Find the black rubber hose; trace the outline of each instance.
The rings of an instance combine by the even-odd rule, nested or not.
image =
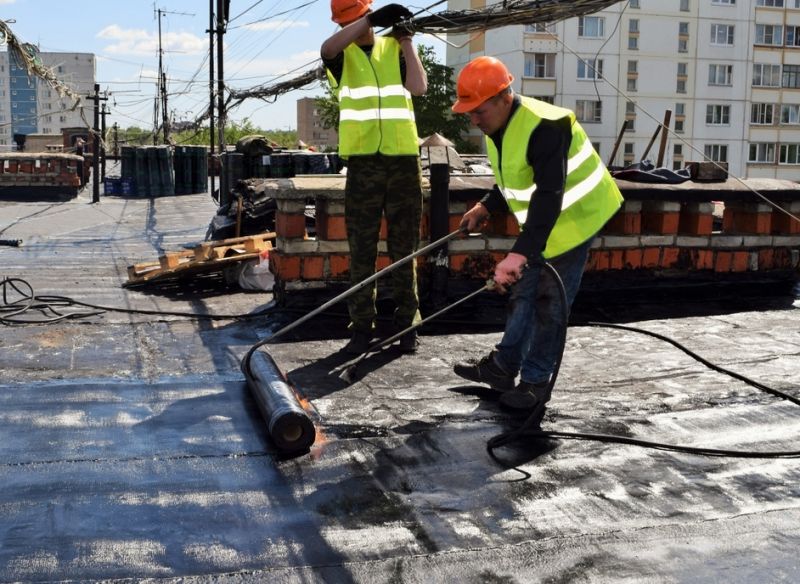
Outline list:
[[[534,408],[523,423],[518,428],[495,436],[487,441],[487,450],[490,456],[503,467],[510,468],[495,455],[494,450],[522,438],[536,440],[547,438],[583,440],[630,445],[662,450],[707,456],[716,456],[738,458],[799,458],[800,454],[799,450],[764,452],[742,450],[718,449],[670,444],[615,435],[573,432],[545,431],[540,429],[539,424],[544,413],[545,403],[540,401]],[[589,322],[588,326],[612,328],[645,334],[669,343],[709,368],[739,380],[755,388],[786,400],[796,405],[800,405],[800,399],[760,383],[745,376],[718,366],[693,352],[669,337],[643,329],[603,322]],[[562,359],[566,341],[566,334],[569,317],[569,308],[563,283],[557,272],[549,263],[544,263],[547,273],[553,277],[559,288],[562,307],[563,327],[559,339],[558,357],[547,390],[546,395],[551,391],[555,383]],[[516,469],[529,477],[529,473]]]

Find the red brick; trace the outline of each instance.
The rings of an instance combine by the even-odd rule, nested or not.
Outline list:
[[[288,214],[278,211],[276,215],[276,233],[279,237],[290,238],[305,237],[305,216],[302,214]]]
[[[732,264],[732,268],[731,268],[733,272],[744,272],[748,270],[750,252],[746,251],[737,251],[733,253]]]
[[[387,267],[392,263],[388,255],[380,254],[377,259],[376,266],[377,271],[381,270]]]
[[[379,239],[384,241],[387,239],[388,231],[387,223],[385,217],[381,217],[381,221],[379,233]]]
[[[771,270],[774,266],[774,249],[770,248],[759,250],[758,261],[758,270]]]
[[[323,278],[324,270],[324,257],[320,255],[316,255],[312,256],[306,256],[302,258],[302,278],[305,280],[318,280]]]
[[[328,215],[324,224],[325,226],[324,234],[320,235],[318,231],[318,238],[325,240],[347,240],[347,235],[345,217],[342,215]]]
[[[421,218],[420,225],[420,237],[423,241],[429,237],[429,221],[427,213],[423,213]]]
[[[679,224],[679,233],[691,235],[708,235],[712,233],[713,229],[713,214],[706,214],[689,213],[685,214],[681,214]]]
[[[284,281],[295,280],[300,278],[301,261],[299,256],[287,255],[281,253],[273,250],[270,254],[270,266],[277,279]]]
[[[779,210],[774,210],[772,214],[772,231],[776,234],[793,235],[800,234],[800,221]]]
[[[19,173],[32,174],[33,172],[33,161],[19,161]]]
[[[458,273],[464,270],[464,265],[470,255],[466,254],[454,254],[449,256],[449,263],[451,271]]]
[[[661,266],[664,268],[670,268],[674,267],[678,264],[679,260],[679,248],[664,248],[661,259]]]
[[[679,218],[679,212],[657,212],[653,213],[642,213],[642,229],[645,233],[660,234],[675,234],[678,232]]]
[[[594,250],[590,253],[594,256],[594,270],[599,271],[605,271],[609,269],[610,265],[610,255],[609,251],[603,250]]]
[[[786,248],[779,248],[774,250],[774,269],[780,269],[780,270],[792,268],[791,255],[790,251]]]
[[[636,212],[631,212],[627,213],[619,210],[602,229],[602,233],[623,235],[636,234],[641,234],[642,217],[640,213]]]
[[[448,224],[449,232],[455,231],[459,229],[461,220],[463,215],[450,214],[449,217]]]
[[[693,268],[699,270],[710,270],[714,268],[714,255],[713,251],[706,249],[693,250],[692,257],[693,255]]]
[[[733,256],[733,252],[722,251],[718,251],[715,258],[714,263],[714,270],[717,272],[729,272],[731,271]]]
[[[771,234],[771,227],[772,213],[754,213],[742,212],[735,209],[726,208],[723,213],[723,231],[731,233],[764,234]]]
[[[660,258],[661,252],[660,248],[646,248],[643,250],[642,265],[643,268],[655,268],[659,267],[660,263]]]
[[[349,274],[349,256],[339,255],[331,255],[329,258],[330,273],[331,277],[341,277]]]
[[[642,249],[637,248],[633,249],[625,250],[624,255],[625,267],[629,269],[638,269],[642,267],[643,251]]]
[[[610,269],[615,270],[619,270],[624,268],[624,250],[610,250]]]

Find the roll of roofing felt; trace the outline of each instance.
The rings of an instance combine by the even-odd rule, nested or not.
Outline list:
[[[296,395],[287,380],[270,355],[262,351],[255,351],[249,360],[242,363],[242,368],[247,379],[247,384],[256,400],[260,411],[266,423],[269,434],[274,444],[283,454],[299,454],[309,450],[315,441],[316,432],[312,421],[300,404]]]

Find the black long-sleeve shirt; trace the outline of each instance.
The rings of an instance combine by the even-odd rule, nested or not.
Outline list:
[[[511,251],[523,255],[532,261],[540,260],[548,238],[560,213],[563,199],[567,168],[568,154],[572,133],[569,117],[558,120],[542,120],[531,135],[527,145],[526,161],[532,167],[536,186],[522,230]],[[508,209],[504,198],[496,185],[493,190],[481,201],[490,213]],[[502,161],[502,140],[506,128],[504,127],[490,137],[498,150],[498,160]],[[513,116],[521,102],[516,95],[509,116]]]

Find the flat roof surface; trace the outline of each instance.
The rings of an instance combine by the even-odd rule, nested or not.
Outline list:
[[[797,582],[800,578],[800,460],[711,457],[595,441],[524,438],[489,455],[486,440],[518,427],[525,418],[503,409],[491,392],[457,378],[451,366],[460,359],[484,356],[501,337],[501,326],[476,322],[462,311],[422,331],[420,352],[409,357],[389,349],[363,360],[351,385],[332,371],[349,358],[340,352],[347,338],[343,316],[324,315],[268,348],[297,391],[309,401],[320,436],[308,454],[288,459],[278,455],[239,368],[248,348],[299,314],[276,313],[252,319],[201,320],[177,315],[105,314],[32,326],[0,326],[0,582],[135,580],[174,582],[426,582]],[[800,451],[800,407],[707,368],[668,343],[632,331],[572,325],[554,395],[542,425],[545,430],[609,434],[682,445],[753,451]],[[124,289],[127,265],[156,259],[164,250],[180,250],[202,241],[217,207],[207,194],[147,199],[107,195],[92,205],[90,190],[67,202],[0,202],[0,240],[22,240],[22,247],[0,246],[0,275],[29,281],[36,295],[59,295],[102,306],[206,314],[249,314],[270,307],[271,296],[198,278],[191,286]],[[688,303],[672,307],[670,316],[640,298],[635,311],[621,303],[604,309],[609,318],[670,337],[714,363],[800,398],[800,312],[790,299],[723,303],[704,314]]]

